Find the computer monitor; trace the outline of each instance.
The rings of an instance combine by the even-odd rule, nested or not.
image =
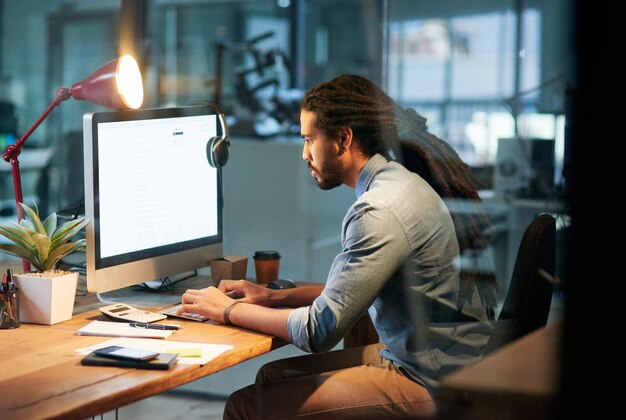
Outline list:
[[[85,185],[85,216],[91,220],[86,229],[86,280],[88,292],[98,294],[206,267],[210,259],[222,258],[222,232],[221,173],[209,164],[206,155],[207,142],[218,134],[217,111],[207,106],[184,107],[88,113],[83,117]]]

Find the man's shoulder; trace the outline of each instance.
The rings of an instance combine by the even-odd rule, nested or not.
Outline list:
[[[409,200],[413,198],[418,200],[425,195],[428,196],[438,197],[438,195],[426,181],[418,174],[410,171],[401,164],[394,161],[389,161],[374,175],[368,191],[368,195],[373,196],[379,195],[389,198],[394,196],[394,194],[399,194],[398,200]]]
[[[434,217],[441,217],[441,211],[445,212],[446,206],[437,192],[419,175],[408,170],[398,162],[387,162],[374,176],[370,183],[368,190],[362,194],[353,206],[353,211],[360,213],[377,210],[390,212],[402,223],[414,223],[421,220],[423,221],[430,220]]]

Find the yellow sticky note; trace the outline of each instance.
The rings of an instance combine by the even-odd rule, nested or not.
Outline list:
[[[179,357],[202,357],[202,349],[199,347],[195,347],[193,348],[187,348],[173,349],[167,350],[167,353],[175,353],[179,355]]]

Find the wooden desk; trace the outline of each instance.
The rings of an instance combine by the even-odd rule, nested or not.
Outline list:
[[[97,344],[106,340],[110,337],[92,337],[75,335],[76,330],[95,319],[107,320],[97,309],[74,316],[71,320],[51,326],[23,324],[18,329],[0,330],[0,393],[0,419],[60,418],[67,419],[82,419],[106,412],[165,391],[233,366],[284,345],[282,341],[269,336],[234,327],[181,320],[175,321],[184,327],[169,337],[167,341],[178,341],[234,345],[234,349],[226,352],[205,365],[177,365],[166,371],[155,371],[104,367],[83,366],[79,363],[82,356],[76,353],[76,349]]]
[[[443,413],[442,418],[459,420],[464,419],[496,419],[500,420],[527,419],[537,420],[554,418],[552,411],[558,395],[561,352],[562,321],[558,321],[525,336],[495,352],[479,362],[453,373],[442,379],[440,387],[440,403]]]

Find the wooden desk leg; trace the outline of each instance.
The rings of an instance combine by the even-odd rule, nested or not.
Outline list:
[[[379,341],[379,337],[373,325],[370,316],[369,315],[362,316],[344,338],[344,348],[361,346],[378,343]]]

